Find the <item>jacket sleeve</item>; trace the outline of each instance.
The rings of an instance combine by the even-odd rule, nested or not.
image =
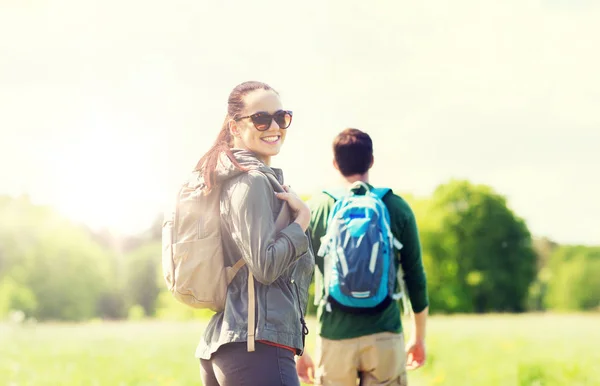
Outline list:
[[[308,238],[297,223],[293,222],[288,226],[278,233],[276,231],[273,210],[274,191],[266,176],[258,173],[249,172],[242,176],[239,181],[232,186],[229,197],[231,201],[228,217],[230,221],[233,240],[239,248],[249,270],[260,283],[268,285],[275,281],[281,275],[295,262],[308,251]]]

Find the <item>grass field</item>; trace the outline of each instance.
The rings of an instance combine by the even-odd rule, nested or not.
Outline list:
[[[111,385],[200,385],[198,363],[192,356],[205,322],[184,323],[149,321],[139,322],[72,324],[43,324],[24,326],[0,324],[0,385]],[[425,368],[409,373],[410,385],[600,385],[600,315],[530,315],[505,315],[432,317],[429,324],[428,347],[428,362]],[[314,344],[314,334],[308,337],[309,351]]]

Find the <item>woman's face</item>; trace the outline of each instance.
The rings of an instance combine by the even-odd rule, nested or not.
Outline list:
[[[230,127],[234,140],[234,147],[249,150],[256,154],[258,158],[266,164],[270,166],[270,158],[278,154],[285,139],[286,133],[286,129],[281,129],[273,119],[269,128],[264,131],[257,130],[250,118],[245,118],[237,121],[231,121]],[[245,106],[239,116],[243,117],[252,115],[261,112],[272,114],[283,109],[281,101],[279,97],[274,91],[270,90],[259,89],[246,94],[243,98]]]

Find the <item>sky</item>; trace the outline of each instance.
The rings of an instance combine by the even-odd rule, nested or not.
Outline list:
[[[74,220],[123,232],[143,231],[172,200],[178,186],[215,138],[225,116],[227,96],[234,86],[246,80],[262,80],[279,91],[285,108],[295,112],[282,153],[273,159],[273,165],[284,169],[287,181],[300,193],[309,194],[340,182],[331,165],[331,141],[340,130],[353,126],[369,133],[374,140],[375,164],[371,174],[372,183],[392,187],[396,192],[428,197],[439,184],[458,178],[492,186],[527,223],[531,232],[564,243],[600,244],[600,70],[600,2],[579,0],[435,1],[397,1],[209,2],[173,0],[164,3],[132,0],[83,1],[1,0],[0,9],[0,194],[29,195],[34,202],[52,206]]]

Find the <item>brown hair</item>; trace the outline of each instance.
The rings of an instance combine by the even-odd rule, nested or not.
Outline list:
[[[247,81],[236,86],[229,95],[227,113],[220,131],[214,144],[198,162],[195,170],[202,171],[208,192],[215,186],[215,172],[221,153],[225,153],[235,166],[242,170],[246,170],[237,161],[231,151],[233,144],[233,140],[229,128],[229,121],[238,117],[245,106],[244,104],[243,97],[251,92],[259,89],[276,91],[268,85],[264,83],[255,81]]]
[[[348,128],[337,135],[333,142],[333,149],[335,160],[342,175],[346,177],[358,174],[363,174],[367,172],[371,166],[373,159],[373,145],[370,136],[366,133],[354,128]]]

